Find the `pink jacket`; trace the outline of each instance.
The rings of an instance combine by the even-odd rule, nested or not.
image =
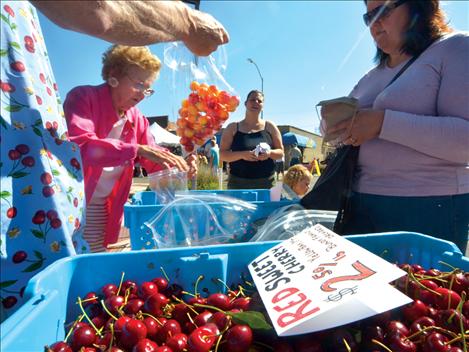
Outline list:
[[[148,132],[148,121],[135,106],[126,112],[127,120],[122,133],[123,140],[107,139],[108,134],[117,120],[118,116],[112,103],[110,88],[106,83],[98,86],[79,86],[69,92],[64,103],[64,109],[70,140],[78,144],[81,150],[85,187],[86,201],[89,202],[93,194],[104,167],[119,166],[125,166],[122,176],[116,183],[109,197],[108,208],[108,220],[104,245],[117,242],[123,214],[123,207],[128,197],[132,181],[134,164],[137,160],[149,173],[161,170],[161,166],[152,162],[137,157],[138,144],[150,145],[158,149],[165,149],[155,145],[153,137]]]

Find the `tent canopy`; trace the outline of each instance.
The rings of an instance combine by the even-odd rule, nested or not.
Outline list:
[[[282,141],[285,146],[296,144],[301,147],[309,147],[308,142],[308,138],[291,132],[287,132],[282,135]]]
[[[166,145],[179,145],[180,141],[179,137],[166,130],[160,126],[155,122],[149,127],[149,132],[153,135],[156,144],[161,145],[159,144]]]

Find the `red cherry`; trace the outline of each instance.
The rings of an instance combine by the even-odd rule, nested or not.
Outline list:
[[[424,316],[415,320],[412,324],[410,328],[411,335],[419,331],[423,331],[426,328],[430,326],[435,326],[435,322],[432,318],[425,316]],[[428,335],[428,333],[425,334]]]
[[[440,310],[437,315],[437,322],[439,326],[443,328],[451,331],[455,333],[460,333],[462,328],[463,332],[464,331],[468,330],[469,324],[465,316],[455,309],[448,309],[446,310]]]
[[[33,167],[35,164],[35,160],[32,156],[28,156],[24,158],[23,157],[22,161],[21,161],[24,166],[29,167]]]
[[[8,155],[11,160],[18,160],[21,156],[21,154],[16,150],[13,149],[9,151]]]
[[[46,91],[49,96],[52,96],[52,91],[50,87],[46,87]]]
[[[46,83],[45,75],[42,73],[40,73],[39,76],[40,81],[44,84]]]
[[[425,352],[448,352],[449,347],[445,343],[448,342],[448,338],[444,335],[437,332],[433,332],[427,336],[424,343],[422,347],[422,351]]]
[[[49,210],[48,212],[47,210],[46,217],[50,220],[52,220],[58,218],[58,214],[57,211],[53,210]]]
[[[29,153],[30,149],[28,145],[24,144],[18,144],[15,148],[20,154],[24,155]]]
[[[134,299],[130,299],[127,303],[124,308],[124,312],[128,314],[135,314],[139,312],[142,308],[144,304],[144,302],[142,299],[136,298]]]
[[[466,296],[467,295],[469,294],[469,273],[460,272],[456,272],[458,273],[453,274],[453,280],[452,284],[451,289],[460,295],[462,295],[462,292],[466,292]]]
[[[36,52],[35,51],[33,38],[30,36],[25,36],[24,38],[25,46],[26,50],[32,53]]]
[[[151,280],[157,287],[159,292],[163,292],[167,289],[169,285],[168,280],[162,277],[158,277]]]
[[[52,183],[52,175],[50,173],[46,172],[45,172],[41,174],[40,179],[41,181],[44,185],[48,185]]]
[[[11,7],[8,5],[4,5],[4,9],[11,17],[15,17],[15,14]]]
[[[248,351],[253,339],[252,332],[251,328],[247,325],[235,325],[228,330],[225,336],[226,340],[226,352],[244,352]]]
[[[461,300],[461,297],[454,291],[443,287],[439,287],[435,290],[439,295],[435,296],[435,304],[437,308],[442,309],[446,309],[451,308],[455,309],[458,305]]]
[[[2,300],[2,304],[5,309],[9,309],[13,307],[17,302],[17,298],[13,296],[8,296],[3,299]]]
[[[147,337],[153,340],[156,340],[158,332],[162,325],[163,325],[167,322],[166,318],[158,318],[158,322],[155,318],[151,317],[145,317],[143,321],[147,329]]]
[[[186,334],[181,333],[177,333],[166,340],[166,345],[170,348],[172,352],[182,352],[187,348],[188,338]]]
[[[36,96],[35,95],[36,99],[38,105],[42,105],[43,102],[41,97],[37,95]]]
[[[73,352],[72,348],[66,343],[63,341],[59,341],[50,346],[50,351],[55,352]]]
[[[231,317],[228,315],[222,312],[215,312],[209,319],[209,323],[214,323],[218,328],[219,330],[223,331],[228,327],[231,325]]]
[[[322,352],[324,351],[321,344],[320,340],[311,338],[312,337],[300,337],[299,339],[294,342],[294,351],[297,352]],[[287,346],[286,352],[287,351],[289,351]]]
[[[131,352],[154,352],[156,351],[158,347],[157,343],[153,341],[146,338],[139,340],[136,345],[135,344]]]
[[[11,219],[15,217],[16,217],[17,213],[17,208],[15,207],[9,207],[11,208],[7,209],[6,216]]]
[[[58,87],[56,83],[53,83],[53,87],[55,91],[58,91]]]
[[[11,69],[18,72],[23,72],[25,71],[25,67],[23,63],[19,61],[15,61],[10,64]]]
[[[412,322],[421,317],[426,315],[427,313],[427,306],[421,301],[417,299],[415,301],[401,309],[404,316],[407,321]]]
[[[60,219],[59,218],[55,218],[50,221],[51,228],[52,227],[54,229],[60,228],[62,224]]]
[[[101,288],[101,291],[104,295],[107,298],[117,294],[118,288],[116,285],[112,284],[107,284]]]
[[[161,346],[156,349],[155,348],[155,352],[174,352],[167,346]]]
[[[205,310],[198,314],[194,319],[194,323],[196,326],[197,327],[202,326],[209,322],[210,318],[212,317],[213,313],[207,310]]]
[[[74,207],[78,207],[78,198],[75,197],[73,200],[73,203]]]
[[[386,327],[386,330],[388,334],[390,333],[397,332],[402,335],[407,336],[409,335],[409,330],[402,322],[394,320],[388,323]]]
[[[115,295],[107,298],[106,297],[105,303],[106,307],[113,313],[118,313],[118,309],[124,305],[125,301],[124,297]]]
[[[144,339],[147,334],[147,330],[145,325],[142,321],[135,319],[131,319],[126,323],[125,323],[122,329],[119,340],[122,347],[129,349],[133,347],[138,341]]]
[[[387,337],[386,341],[388,346],[390,350],[397,352],[416,352],[417,348],[415,344],[400,333],[394,333]]]
[[[99,302],[98,298],[95,292],[90,292],[86,294],[83,300],[87,302],[83,302],[83,306],[85,307],[93,305],[100,303]]]
[[[17,264],[22,262],[27,259],[27,253],[24,251],[18,251],[13,255],[12,259],[13,263]]]
[[[8,93],[12,93],[15,92],[16,89],[15,88],[11,83],[5,82],[1,82],[0,87],[0,89],[4,92]]]
[[[42,192],[43,196],[47,198],[52,196],[52,194],[53,196],[55,192],[53,188],[54,187],[48,186],[44,186],[42,190]]]
[[[243,311],[248,311],[250,307],[251,302],[251,298],[249,297],[241,297],[237,298],[231,302],[231,307],[237,309],[239,309]]]
[[[157,293],[147,298],[145,304],[144,308],[146,312],[154,316],[158,316],[162,314],[162,310],[164,306],[166,306],[169,302],[168,298],[164,295],[160,293]]]
[[[180,324],[175,320],[173,319],[168,319],[164,324],[159,330],[157,336],[157,341],[161,343],[164,343],[170,337],[176,334],[178,334],[182,332]]]
[[[36,212],[32,219],[32,222],[37,225],[42,224],[45,222],[46,215],[45,211],[41,210],[40,210]]]
[[[188,350],[192,352],[208,352],[214,344],[216,340],[216,336],[210,328],[204,326],[197,328],[191,332],[188,338]]]
[[[226,294],[220,293],[215,293],[210,295],[207,299],[207,304],[210,305],[214,306],[222,310],[226,311],[230,309],[231,308],[231,304],[230,300]]]
[[[152,282],[143,282],[140,287],[139,292],[142,298],[145,299],[149,297],[154,295],[154,294],[158,293],[158,288],[156,284]]]
[[[114,322],[112,318],[111,317],[107,324],[112,323],[114,324],[114,331],[117,333],[121,333],[125,324],[131,320],[131,317],[125,315],[120,317]]]
[[[81,166],[80,168],[80,164],[76,158],[72,158],[70,161],[71,166],[78,170],[80,170]]]
[[[96,334],[94,330],[89,326],[82,326],[80,327],[75,329],[73,333],[72,344],[72,346],[74,350],[78,350],[82,347],[91,347],[95,341],[96,339]]]

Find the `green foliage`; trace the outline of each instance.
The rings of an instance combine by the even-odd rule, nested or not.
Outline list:
[[[219,189],[219,185],[218,176],[212,172],[209,166],[205,165],[199,165],[197,177],[197,190],[214,190]],[[188,183],[189,189],[192,189],[192,184],[190,179]]]

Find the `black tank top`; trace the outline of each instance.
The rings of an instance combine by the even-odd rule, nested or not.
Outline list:
[[[252,161],[240,160],[230,163],[230,173],[237,177],[248,178],[266,178],[270,177],[274,174],[275,166],[275,161],[269,158],[269,159],[262,161]],[[239,151],[254,150],[259,143],[264,142],[268,144],[273,149],[273,143],[272,136],[265,129],[261,131],[252,133],[246,133],[239,131],[239,123],[237,123],[237,131],[233,137],[233,141],[231,147],[231,151]]]

